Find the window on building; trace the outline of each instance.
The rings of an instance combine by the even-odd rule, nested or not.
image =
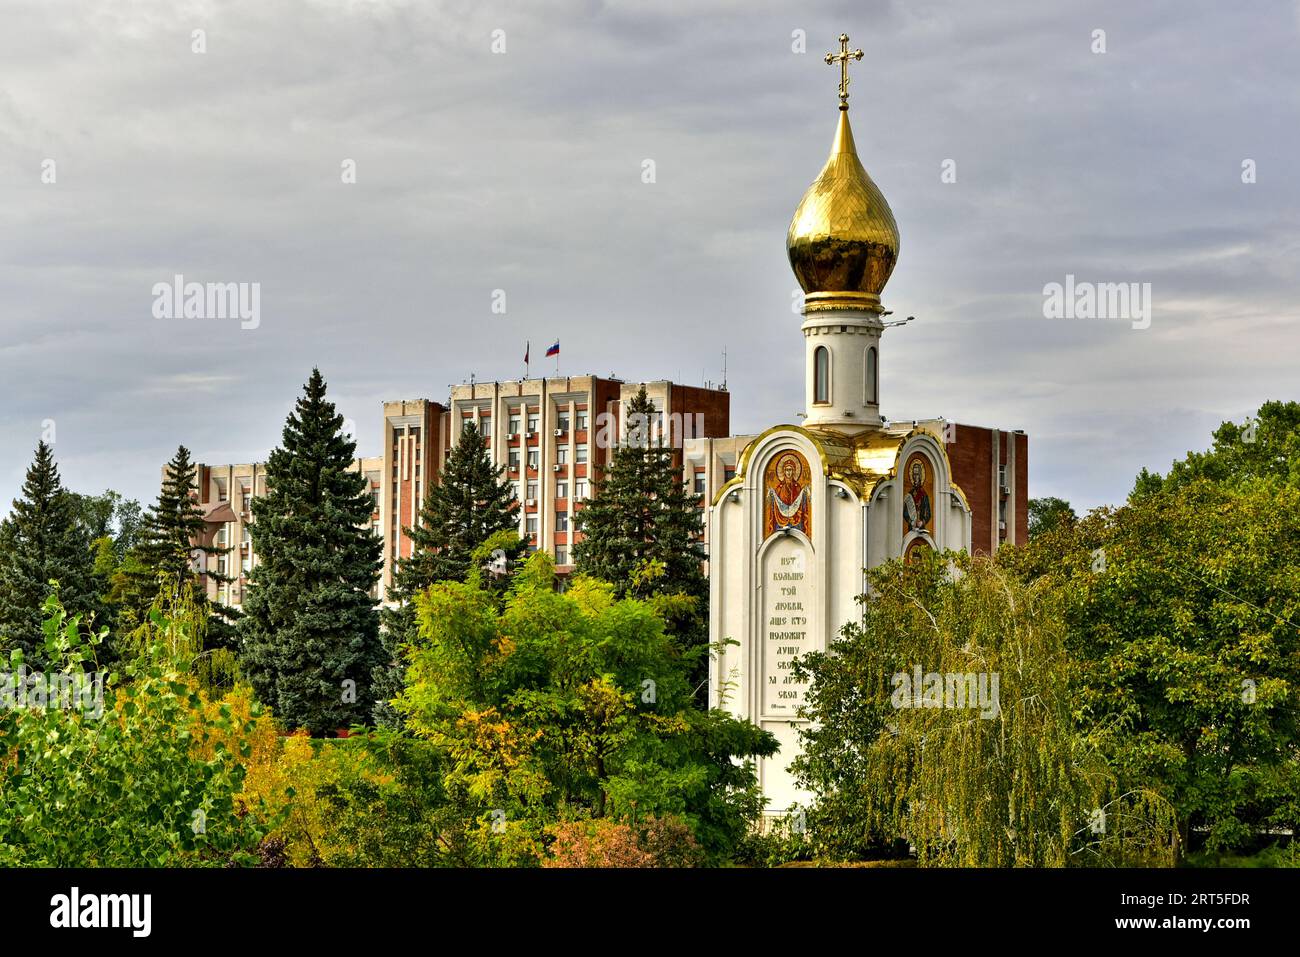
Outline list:
[[[1007,500],[1004,498],[999,500],[999,521],[1005,523],[1006,519],[1006,510]]]
[[[557,464],[567,464],[568,460],[568,446],[562,445],[557,448]]]
[[[509,452],[508,458],[509,468],[512,471],[518,471],[520,464],[520,453],[516,449]]]
[[[534,481],[527,483],[527,498],[531,500],[536,500],[538,496],[538,483]]]
[[[508,426],[509,434],[513,436],[518,435],[520,431],[521,419],[520,415],[516,414],[511,414],[508,421]]]
[[[866,360],[866,380],[865,387],[866,403],[875,405],[878,401],[878,359],[877,350],[874,346],[867,349]]]
[[[734,466],[724,466],[723,474],[724,482],[730,482],[735,476],[736,470]]]
[[[575,497],[580,500],[585,500],[588,496],[588,481],[585,479],[577,479],[575,482]]]
[[[421,428],[418,426],[410,426],[408,429],[408,435],[417,442],[420,440],[421,432]]]
[[[1000,489],[1007,487],[1007,469],[1006,465],[999,465],[998,470],[998,483]]]
[[[531,433],[535,433],[538,431],[539,415],[530,413],[527,417],[527,430]]]
[[[248,525],[244,525],[242,529],[241,543],[246,544],[251,543],[251,533]]]
[[[490,436],[492,429],[492,420],[491,416],[481,416],[479,422],[479,429],[480,433],[486,436]]]
[[[586,430],[588,427],[588,412],[584,410],[575,412],[576,424],[576,429],[581,430]]]
[[[696,494],[701,495],[705,493],[705,473],[701,471],[702,472],[696,472],[694,478],[694,490]]]
[[[529,469],[536,470],[539,465],[539,451],[536,449],[532,449],[528,451],[528,457],[527,461]]]
[[[556,484],[556,490],[555,497],[558,499],[568,499],[568,485],[567,481],[558,481]]]
[[[584,443],[585,444],[580,444],[575,447],[575,462],[578,464],[586,464],[588,460],[588,445]]]
[[[538,518],[535,514],[527,517],[526,522],[526,530],[529,535],[535,535],[538,530]]]
[[[818,346],[814,353],[814,402],[825,404],[830,402],[829,380],[830,376],[830,353],[824,346]]]
[[[557,547],[555,550],[555,562],[557,566],[561,566],[569,564],[567,547]]]
[[[219,556],[217,562],[217,571],[220,576],[225,576],[227,573],[228,564],[226,556]]]
[[[556,511],[556,523],[555,530],[558,532],[565,532],[569,531],[568,514],[566,511]]]
[[[560,412],[557,417],[557,429],[563,432],[569,432],[570,420],[567,412]]]
[[[218,530],[215,539],[216,546],[220,548],[226,546],[227,538],[227,525],[223,524]]]

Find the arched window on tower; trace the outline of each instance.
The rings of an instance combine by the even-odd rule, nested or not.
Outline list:
[[[876,347],[872,346],[867,349],[865,368],[865,398],[867,404],[878,404],[878,360]]]
[[[830,376],[830,357],[828,349],[823,346],[818,346],[814,354],[814,403],[829,404],[830,400],[829,380]]]

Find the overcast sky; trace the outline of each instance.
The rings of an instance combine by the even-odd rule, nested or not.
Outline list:
[[[1030,495],[1061,495],[1082,508],[1122,500],[1140,466],[1160,469],[1270,398],[1297,399],[1300,343],[1300,8],[1295,0],[1111,2],[691,2],[176,2],[2,0],[0,43],[0,500],[7,508],[48,419],[66,483],[82,492],[110,487],[150,502],[163,464],[180,442],[209,464],[264,459],[312,366],[319,365],[343,414],[356,420],[361,454],[378,454],[383,399],[446,397],[453,381],[519,377],[526,339],[541,373],[545,345],[561,340],[561,373],[719,381],[726,349],[734,433],[795,421],[803,401],[801,337],[784,241],[791,213],[826,158],[836,119],[837,71],[820,61],[842,31],[867,54],[853,69],[851,108],[860,157],[891,204],[902,236],[900,260],[883,300],[917,322],[884,334],[881,409],[893,420],[936,416],[1030,433]],[[153,285],[179,274],[194,282],[260,282],[261,321],[155,319]],[[1151,283],[1152,322],[1044,318],[1045,283],[1078,281]],[[356,184],[341,182],[344,160],[356,162]],[[506,314],[491,311],[495,289],[506,291]],[[644,160],[654,160],[655,183],[641,181]]]

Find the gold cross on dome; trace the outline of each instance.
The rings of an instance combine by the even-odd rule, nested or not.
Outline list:
[[[839,88],[840,110],[847,110],[848,88],[849,82],[848,65],[850,60],[861,60],[864,55],[861,49],[850,51],[848,47],[849,38],[846,34],[842,34],[838,37],[841,48],[840,53],[827,53],[824,58],[825,62],[829,65],[839,62],[841,69],[841,79]]]

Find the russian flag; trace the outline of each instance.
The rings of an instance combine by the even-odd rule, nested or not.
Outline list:
[[[545,354],[546,357],[558,356],[560,352],[560,344],[558,340],[548,348]]]

